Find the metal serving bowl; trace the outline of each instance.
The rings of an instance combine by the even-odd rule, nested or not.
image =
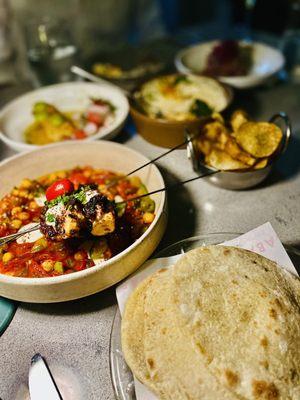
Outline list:
[[[256,186],[266,178],[274,167],[274,163],[285,151],[288,145],[291,134],[291,123],[289,118],[285,112],[279,112],[271,117],[269,121],[275,123],[280,126],[283,132],[283,137],[279,148],[272,157],[268,165],[264,168],[255,170],[254,169],[227,171],[220,171],[212,167],[205,164],[203,158],[203,154],[200,153],[196,144],[196,139],[193,139],[193,135],[189,132],[186,133],[186,138],[190,140],[187,145],[187,154],[192,164],[193,170],[197,173],[203,175],[208,174],[202,178],[220,188],[232,190],[241,190]]]

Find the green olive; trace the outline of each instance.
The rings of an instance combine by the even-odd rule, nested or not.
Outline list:
[[[140,196],[148,193],[147,189],[145,185],[141,184],[137,192],[137,195]]]
[[[37,102],[38,103],[35,103],[33,108],[33,112],[34,114],[38,113],[37,114],[42,112],[47,111],[47,103],[41,102]]]
[[[48,114],[45,112],[41,112],[36,114],[35,115],[35,119],[37,122],[41,122],[46,120],[48,118]]]
[[[155,211],[155,202],[149,197],[145,197],[140,200],[140,207],[142,211],[152,213]]]
[[[49,117],[49,121],[55,126],[57,127],[61,125],[65,120],[63,116],[60,114],[54,114]]]

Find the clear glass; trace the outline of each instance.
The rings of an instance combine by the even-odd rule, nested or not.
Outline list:
[[[75,59],[77,55],[77,49],[73,41],[69,24],[64,20],[45,18],[40,20],[36,19],[32,19],[25,27],[25,38],[27,49],[27,55],[29,63],[39,83],[43,85],[72,80],[72,75],[70,69],[71,65],[75,64]]]
[[[111,377],[115,394],[116,400],[135,400],[136,398],[134,388],[133,376],[125,361],[122,353],[121,340],[121,317],[118,307],[113,321],[110,340],[110,365]],[[188,238],[171,245],[159,252],[155,257],[170,257],[176,255],[181,254],[200,246],[219,244],[235,238],[241,234],[239,233],[214,233],[210,234]],[[300,250],[294,248],[290,246],[284,245],[289,255],[295,266],[300,266]]]

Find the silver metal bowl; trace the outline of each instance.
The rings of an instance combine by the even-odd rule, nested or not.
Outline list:
[[[271,117],[269,121],[277,124],[283,130],[283,137],[279,148],[266,167],[261,169],[254,169],[227,171],[220,171],[205,164],[203,158],[203,154],[199,152],[198,148],[196,144],[196,140],[190,132],[186,132],[186,138],[190,140],[187,145],[187,154],[192,164],[193,170],[200,175],[208,174],[202,178],[218,187],[219,187],[231,190],[240,190],[250,188],[255,186],[262,182],[269,174],[274,167],[274,163],[285,151],[288,145],[291,134],[291,123],[289,118],[285,112],[279,112]]]

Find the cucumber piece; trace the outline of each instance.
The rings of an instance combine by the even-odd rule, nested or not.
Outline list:
[[[105,239],[102,239],[96,242],[95,243],[90,252],[90,256],[92,260],[96,260],[103,259],[104,257],[104,253],[106,250],[108,246],[107,247],[107,243]]]

